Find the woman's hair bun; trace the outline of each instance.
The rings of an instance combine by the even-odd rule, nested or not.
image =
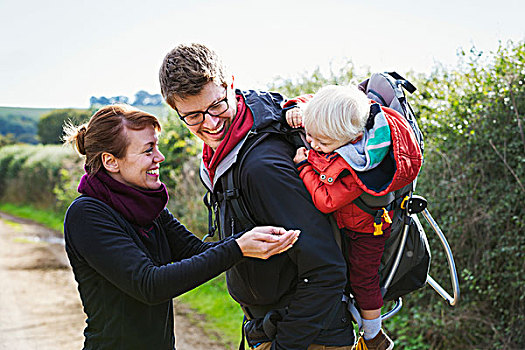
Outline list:
[[[76,140],[76,144],[78,151],[81,155],[86,155],[84,141],[85,143],[85,137],[87,130],[86,126],[85,125],[81,125],[77,130]]]

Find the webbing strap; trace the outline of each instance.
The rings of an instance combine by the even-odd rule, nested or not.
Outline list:
[[[399,74],[398,73],[394,71],[395,72],[389,72],[388,74],[398,81],[408,92],[413,93],[417,90],[417,88],[407,80]]]
[[[202,241],[204,241],[209,237],[213,237],[216,231],[217,227],[217,212],[215,209],[215,213],[212,207],[212,201],[210,199],[212,195],[210,191],[208,190],[205,194],[203,198],[203,202],[205,205],[208,211],[208,232],[202,239]],[[215,223],[213,218],[215,214],[215,215]]]
[[[243,317],[243,319],[241,329],[242,329],[241,334],[241,340],[239,346],[239,350],[245,350],[245,340],[246,336],[245,331],[245,325],[247,321],[246,317]]]
[[[379,209],[373,209],[368,206],[360,197],[358,197],[352,202],[357,206],[363,211],[375,217],[378,213],[383,211],[384,208]],[[385,206],[384,209],[388,210],[389,211],[393,210],[395,201],[394,201]]]
[[[247,154],[258,144],[270,134],[266,133],[259,136],[259,138],[242,153],[238,164],[234,164],[221,179],[223,192],[217,194],[217,200],[221,202],[225,200],[229,203],[232,211],[231,224],[232,235],[234,234],[235,226],[235,219],[241,229],[245,229],[247,227],[252,227],[256,226],[253,216],[248,209],[239,187],[240,180],[239,177],[240,170],[242,167]],[[221,223],[223,223],[226,218],[222,218]],[[226,232],[221,233],[226,235]]]
[[[383,106],[386,106],[387,104],[385,100],[383,98],[379,93],[372,89],[369,89],[368,92],[374,95],[379,101]]]
[[[234,175],[235,171],[239,172],[241,170],[233,169],[228,171],[225,178],[225,182],[226,186],[222,185],[225,190],[223,193],[225,195],[224,199],[230,203],[235,217],[243,228],[248,225],[255,226],[255,222],[252,220],[252,216],[249,212],[243,200],[239,190],[236,186]]]

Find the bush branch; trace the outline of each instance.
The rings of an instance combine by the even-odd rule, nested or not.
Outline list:
[[[520,133],[524,149],[525,151],[525,138],[522,125],[517,106],[514,96],[513,90],[512,87],[512,82],[509,87],[509,90],[512,103],[513,107],[514,107],[514,111],[516,115],[518,126]]]
[[[491,146],[494,150],[498,156],[502,161],[506,167],[516,180],[520,187],[522,191],[525,191],[525,189],[522,183],[517,175],[509,165],[506,160],[497,149],[493,143],[491,139],[489,139],[489,142]]]

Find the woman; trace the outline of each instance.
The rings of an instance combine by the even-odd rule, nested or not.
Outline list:
[[[67,253],[77,282],[80,295],[87,316],[84,349],[174,349],[172,298],[200,285],[226,270],[245,257],[265,258],[290,248],[300,232],[273,227],[257,227],[246,233],[218,243],[203,243],[174,218],[166,207],[168,196],[165,185],[159,180],[159,165],[164,159],[157,143],[161,126],[154,116],[125,105],[114,105],[102,108],[93,115],[88,123],[77,128],[69,127],[66,131],[66,141],[73,143],[78,153],[85,156],[85,173],[77,189],[82,195],[73,202],[66,213],[64,228]]]

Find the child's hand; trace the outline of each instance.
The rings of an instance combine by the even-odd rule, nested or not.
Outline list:
[[[296,154],[293,160],[295,164],[297,164],[307,159],[308,157],[308,150],[304,147],[300,147],[302,148],[297,149]]]
[[[285,113],[287,123],[293,128],[296,128],[303,127],[302,118],[302,112],[301,108],[297,107],[290,109]]]

